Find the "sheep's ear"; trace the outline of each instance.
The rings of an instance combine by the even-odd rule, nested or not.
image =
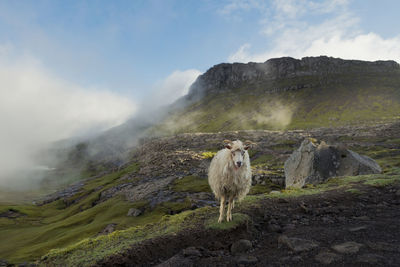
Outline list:
[[[232,148],[232,141],[228,140],[225,140],[223,141],[225,148],[230,149]]]
[[[244,142],[244,149],[247,150],[251,147],[251,145],[255,144],[251,141],[247,140]]]

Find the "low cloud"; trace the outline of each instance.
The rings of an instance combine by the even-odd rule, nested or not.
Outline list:
[[[94,88],[86,88],[61,79],[42,66],[38,60],[30,56],[24,55],[16,57],[10,54],[11,46],[0,46],[0,123],[1,127],[0,136],[0,187],[24,183],[19,178],[18,174],[31,169],[39,168],[32,157],[44,146],[54,141],[78,135],[84,135],[96,131],[104,130],[122,123],[130,117],[136,110],[136,105],[129,99],[104,89]]]
[[[275,104],[271,104],[267,107],[261,109],[254,114],[253,118],[257,123],[263,125],[268,125],[274,129],[285,129],[291,122],[293,114],[295,109],[291,106],[282,104],[278,102],[273,103]]]
[[[193,69],[189,69],[183,71],[177,70],[172,73],[163,80],[163,81],[156,84],[154,92],[151,97],[152,105],[161,106],[167,105],[172,103],[179,98],[187,94],[191,85],[197,78],[201,73],[199,70]]]

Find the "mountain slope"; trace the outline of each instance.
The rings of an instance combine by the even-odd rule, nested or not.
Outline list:
[[[96,137],[62,149],[55,153],[61,165],[42,164],[56,168],[43,183],[47,186],[75,181],[83,177],[88,177],[109,169],[118,168],[125,162],[130,149],[143,137],[164,135],[187,132],[213,132],[235,130],[268,129],[272,130],[313,128],[322,126],[331,127],[353,124],[363,124],[392,121],[400,118],[400,65],[393,61],[380,61],[372,62],[322,57],[308,57],[300,60],[289,58],[270,59],[264,63],[248,63],[220,64],[213,67],[199,77],[192,85],[188,94],[171,105],[149,115],[144,112],[131,120]],[[55,173],[60,178],[56,181],[51,180]]]
[[[400,117],[400,65],[393,61],[380,61],[372,62],[322,57],[310,57],[299,60],[291,58],[281,58],[268,60],[264,63],[232,64],[218,64],[199,77],[191,87],[190,93],[178,102],[181,103],[186,101],[187,105],[172,111],[156,129],[171,133],[188,132],[210,132],[230,130],[253,129],[292,129],[342,125],[394,120]]]

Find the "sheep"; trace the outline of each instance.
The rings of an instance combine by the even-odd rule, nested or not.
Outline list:
[[[240,140],[233,141],[225,140],[225,148],[219,151],[212,160],[209,168],[208,179],[209,184],[216,198],[220,200],[220,213],[218,221],[220,224],[223,220],[226,201],[228,201],[227,214],[226,219],[228,222],[232,220],[232,214],[231,212],[234,207],[235,198],[239,201],[245,197],[249,191],[251,186],[251,180],[252,176],[249,155],[247,151],[252,143],[253,142],[247,141],[243,144]]]

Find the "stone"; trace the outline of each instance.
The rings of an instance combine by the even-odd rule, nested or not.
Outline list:
[[[284,244],[285,245],[295,252],[309,251],[317,247],[318,247],[318,243],[314,241],[298,238],[290,238],[285,235],[281,235],[278,239],[278,243],[280,244]]]
[[[258,259],[257,258],[253,256],[248,256],[242,255],[238,258],[237,262],[240,264],[254,264],[258,262]]]
[[[330,252],[321,252],[315,256],[315,260],[323,264],[330,264],[341,259],[341,256],[337,254]]]
[[[184,257],[179,253],[177,254],[165,261],[155,266],[160,267],[171,267],[180,266],[185,267],[194,266],[193,259],[189,257]]]
[[[355,232],[363,230],[366,230],[368,227],[365,225],[356,227],[349,228],[350,233],[351,232]]]
[[[106,235],[111,233],[115,231],[115,228],[117,224],[113,223],[109,224],[98,234],[101,235]]]
[[[283,228],[282,231],[286,231],[284,232],[294,230],[296,228],[295,224],[291,223],[290,224],[286,224]]]
[[[134,208],[130,208],[127,214],[127,216],[136,217],[142,214],[142,211],[138,209]]]
[[[272,232],[282,233],[280,232],[282,232],[282,228],[277,224],[271,223],[269,223],[267,227],[268,230]]]
[[[376,254],[366,253],[368,254],[363,254],[358,256],[356,261],[360,263],[363,263],[376,264],[380,262],[384,261],[385,258],[382,256]]]
[[[353,217],[354,219],[359,220],[365,221],[369,221],[371,219],[367,216],[360,216],[356,217]]]
[[[238,254],[246,252],[252,248],[252,244],[251,241],[245,239],[241,239],[241,240],[234,242],[231,247],[231,253],[234,254]]]
[[[298,149],[291,154],[284,164],[285,178],[285,182],[286,188],[292,187],[296,188],[300,188],[308,184],[317,184],[323,182],[331,177],[342,176],[350,176],[381,173],[381,168],[374,160],[368,157],[347,149],[340,145],[327,145],[324,141],[318,142],[317,140],[309,138],[303,141]]]
[[[351,254],[356,253],[360,250],[359,249],[364,245],[356,242],[350,241],[344,243],[332,246],[332,249],[335,251],[339,253],[346,254]]]
[[[400,189],[398,190],[397,190],[395,194],[397,195],[395,196],[400,196]]]
[[[276,190],[273,190],[269,193],[272,194],[281,194],[281,192]]]
[[[201,257],[202,255],[202,254],[199,250],[194,247],[189,247],[185,249],[182,252],[185,257]]]
[[[162,179],[155,180],[150,182],[143,183],[137,186],[127,189],[129,190],[123,191],[125,192],[125,196],[128,201],[133,202],[138,201],[149,198],[152,194],[160,191],[165,187],[172,181],[176,178],[172,176]]]
[[[291,261],[294,262],[299,262],[303,260],[301,256],[295,256],[291,258]]]
[[[366,244],[368,247],[374,250],[392,252],[396,252],[400,253],[400,246],[399,246],[384,242],[373,242],[367,241]]]

